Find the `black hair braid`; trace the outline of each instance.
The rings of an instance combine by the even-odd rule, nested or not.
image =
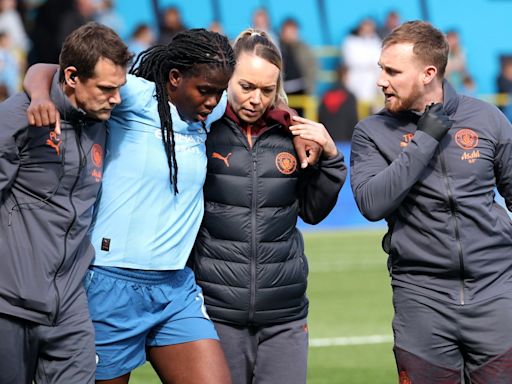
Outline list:
[[[183,76],[192,76],[199,75],[204,68],[198,66],[205,65],[223,70],[231,77],[235,64],[235,58],[228,40],[225,36],[203,29],[193,29],[177,33],[168,45],[158,45],[150,48],[140,53],[130,70],[130,74],[146,79],[155,83],[159,117],[161,122],[161,132],[169,167],[170,179],[174,189],[174,194],[178,193],[177,182],[178,167],[175,152],[175,141],[167,88],[168,76],[171,69],[178,69]]]

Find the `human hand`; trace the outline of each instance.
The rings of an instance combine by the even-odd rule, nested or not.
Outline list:
[[[453,121],[450,120],[443,107],[443,103],[433,103],[426,106],[424,113],[418,121],[417,125],[417,129],[426,133],[438,141],[440,141],[446,134],[453,124]]]
[[[321,154],[322,154],[322,149],[320,145],[314,141],[303,138],[299,136],[293,136],[293,143],[298,157],[300,162],[301,168],[305,168],[309,165],[313,165],[317,164]]]
[[[331,158],[337,155],[338,151],[336,145],[323,124],[297,116],[293,116],[292,120],[298,124],[293,125],[289,128],[293,135],[315,142],[321,147],[323,154],[326,158]]]
[[[30,104],[27,110],[28,120],[29,124],[34,125],[38,127],[46,126],[55,125],[54,129],[56,134],[59,135],[61,134],[60,125],[60,115],[57,109],[53,103],[49,98],[41,98],[39,99],[32,99]]]

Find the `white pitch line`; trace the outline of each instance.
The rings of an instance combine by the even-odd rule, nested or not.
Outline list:
[[[392,342],[394,338],[390,335],[371,335],[367,336],[346,337],[330,338],[322,338],[312,339],[308,342],[310,347],[323,347],[336,346],[359,345],[378,344]]]

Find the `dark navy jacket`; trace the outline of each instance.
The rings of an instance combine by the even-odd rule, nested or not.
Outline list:
[[[423,132],[417,130],[408,113],[394,115],[385,110],[360,122],[355,129],[352,141],[351,158],[351,185],[359,208],[365,217],[371,220],[387,219],[389,230],[383,241],[383,246],[388,253],[393,285],[408,288],[420,293],[446,301],[460,304],[481,301],[512,289],[512,223],[505,209],[495,202],[495,186],[505,199],[508,209],[512,210],[512,127],[503,114],[494,106],[482,101],[457,94],[448,83],[444,81],[444,107],[454,124],[445,137],[439,142]]]
[[[82,113],[72,107],[59,86],[56,74],[51,91],[51,99],[57,107],[61,116],[62,136],[58,138],[46,127],[40,128],[29,126],[26,114],[30,99],[23,93],[17,94],[0,104],[0,226],[0,313],[10,315],[42,324],[51,325],[59,322],[59,316],[80,297],[83,277],[94,254],[87,232],[91,221],[93,207],[101,182],[103,167],[103,151],[106,134],[105,123],[86,119]]]
[[[332,159],[322,160],[318,166],[299,171],[299,165],[290,135],[281,125],[275,124],[257,138],[252,148],[239,127],[226,116],[213,125],[207,140],[208,169],[205,187],[205,214],[192,255],[192,261],[197,280],[203,290],[208,313],[213,320],[244,326],[282,323],[306,317],[308,309],[306,294],[308,268],[302,236],[296,226],[298,215],[309,223],[317,223],[327,216],[334,206],[347,173],[341,154]]]

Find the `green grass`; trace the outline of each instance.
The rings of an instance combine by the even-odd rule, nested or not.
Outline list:
[[[339,338],[376,335],[391,335],[392,304],[389,278],[386,268],[386,256],[380,248],[383,231],[341,231],[337,232],[311,232],[305,234],[306,251],[309,260],[310,270],[308,293],[310,301],[309,327],[311,340],[330,338]],[[397,382],[391,342],[386,343],[321,347],[311,347],[309,353],[308,384],[365,384],[369,383],[390,384]],[[148,363],[132,373],[131,384],[156,384],[160,382]]]

